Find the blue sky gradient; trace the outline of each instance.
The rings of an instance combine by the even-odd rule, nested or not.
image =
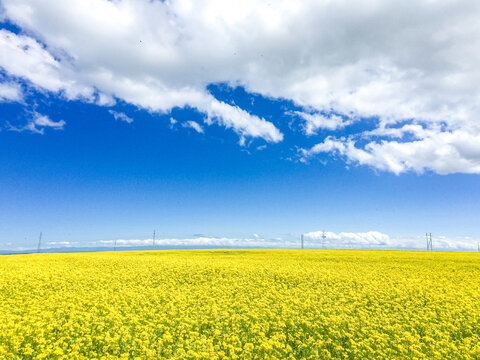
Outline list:
[[[456,241],[469,241],[468,249],[475,251],[480,234],[480,147],[478,85],[468,80],[480,78],[474,62],[480,56],[470,45],[480,39],[480,29],[450,26],[449,10],[465,23],[480,7],[462,0],[456,5],[408,2],[378,6],[365,2],[362,14],[335,4],[302,3],[297,10],[306,24],[327,24],[309,29],[291,17],[289,1],[258,14],[268,25],[251,20],[256,7],[245,18],[214,6],[196,18],[175,1],[168,3],[141,1],[132,9],[132,0],[94,2],[105,18],[97,37],[90,36],[91,25],[98,19],[85,13],[81,23],[69,22],[70,10],[55,0],[32,5],[25,0],[0,0],[0,127],[0,249],[35,248],[40,230],[44,233],[45,243],[84,246],[117,239],[150,239],[155,228],[158,239],[222,238],[253,239],[280,246],[283,241],[296,241],[303,232],[318,240],[318,232],[325,230],[335,239],[378,238],[380,248],[385,238],[391,248],[401,247],[402,241],[422,247],[425,231],[434,233],[446,248],[456,249]],[[166,36],[157,38],[157,24],[170,24],[166,7],[183,26],[164,29]],[[223,19],[220,25],[209,22],[208,11]],[[212,37],[211,44],[203,38],[200,28]],[[279,27],[266,21],[278,15]],[[130,22],[123,24],[117,14],[127,15]],[[58,11],[62,18],[56,22],[49,18]],[[331,13],[331,27],[323,16]],[[150,12],[159,16],[156,21],[146,15]],[[78,8],[85,6],[81,1],[73,0]],[[437,40],[440,34],[453,42]]]
[[[480,192],[477,175],[391,174],[360,166],[347,166],[340,159],[328,159],[326,163],[314,160],[306,164],[298,161],[295,148],[299,136],[287,127],[291,117],[282,115],[289,104],[250,96],[239,88],[220,95],[246,106],[253,97],[256,104],[248,109],[258,115],[272,114],[274,121],[287,136],[281,144],[270,144],[263,150],[256,149],[265,142],[255,141],[248,146],[239,146],[237,135],[213,126],[207,128],[204,135],[183,127],[170,128],[170,118],[201,121],[201,115],[190,109],[176,109],[171,114],[157,115],[122,104],[113,107],[135,120],[130,124],[115,120],[105,108],[79,102],[68,102],[33,93],[29,101],[36,104],[35,110],[56,121],[65,120],[67,124],[63,130],[46,129],[44,134],[3,130],[0,134],[0,169],[2,174],[0,191],[1,243],[14,242],[25,246],[36,242],[40,230],[52,241],[92,241],[104,239],[148,237],[154,228],[159,235],[183,237],[201,234],[212,236],[248,236],[256,232],[266,237],[295,236],[303,232],[318,230],[361,232],[375,230],[395,236],[417,236],[429,229],[447,236],[480,236],[477,215],[480,211]],[[18,127],[29,114],[22,105],[2,103],[0,107],[2,120]]]

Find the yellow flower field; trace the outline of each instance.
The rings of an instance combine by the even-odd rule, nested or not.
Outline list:
[[[0,359],[153,359],[157,358],[200,359],[393,359],[480,359],[480,254],[422,252],[331,250],[206,250],[202,251],[161,251],[15,255],[0,257]]]

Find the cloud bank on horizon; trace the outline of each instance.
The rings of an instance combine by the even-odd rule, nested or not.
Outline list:
[[[297,144],[296,158],[305,163],[322,156],[342,158],[348,163],[394,173],[434,171],[439,174],[461,173],[480,174],[480,69],[480,2],[465,0],[339,1],[223,1],[71,0],[67,2],[58,0],[1,0],[1,21],[14,25],[16,29],[0,29],[0,102],[23,102],[28,89],[45,92],[66,100],[78,100],[108,107],[122,101],[152,112],[169,113],[174,107],[195,109],[204,116],[204,126],[216,125],[235,130],[244,146],[246,138],[259,138],[268,143],[281,143],[286,136],[274,119],[266,119],[237,106],[217,99],[207,88],[212,84],[224,83],[233,88],[241,85],[247,92],[271,99],[288,100],[296,107],[285,111],[303,124],[298,129],[309,142]],[[42,132],[45,127],[60,129],[65,125],[35,114],[21,130]],[[340,136],[337,131],[373,122],[374,128],[350,131]],[[193,128],[201,137],[206,129],[198,123],[191,122],[181,126]],[[112,112],[116,119],[128,122],[134,120]]]
[[[377,231],[359,232],[343,232],[337,233],[333,232],[313,231],[304,234],[305,249],[362,249],[405,250],[426,250],[426,238],[418,237],[393,237]],[[182,238],[172,237],[156,238],[155,243],[155,249],[170,248],[288,248],[295,249],[301,246],[300,238],[289,235],[273,238],[265,238],[257,234],[244,237],[231,237],[197,236]],[[70,241],[59,241],[47,242],[42,249],[75,248],[133,248],[153,248],[154,241],[152,237],[145,239],[131,239],[101,240],[88,242]],[[433,240],[434,250],[449,251],[477,251],[480,240],[469,237],[455,237],[435,236]],[[24,251],[32,249],[22,247],[14,248],[0,244],[0,249]]]

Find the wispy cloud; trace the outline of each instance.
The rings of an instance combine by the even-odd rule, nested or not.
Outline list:
[[[40,113],[34,113],[32,118],[26,125],[18,127],[14,126],[7,122],[7,129],[11,131],[21,132],[25,131],[29,131],[35,133],[44,134],[44,128],[51,128],[57,130],[62,130],[66,123],[63,119],[57,122],[51,120],[48,116],[39,114]]]
[[[115,120],[125,122],[130,124],[131,123],[134,121],[131,117],[127,116],[126,114],[122,112],[118,112],[111,110],[109,110],[109,113],[113,116]]]
[[[50,247],[72,247],[77,246],[81,243],[77,242],[61,241],[57,242],[49,242],[46,244]]]
[[[200,126],[197,122],[193,121],[190,120],[183,123],[182,124],[183,127],[190,128],[194,129],[196,132],[204,134],[204,130],[201,125]]]
[[[57,122],[51,120],[48,116],[37,114],[36,114],[34,119],[33,122],[36,126],[45,127],[49,127],[57,129],[63,129],[65,123],[64,119]]]
[[[206,237],[206,236],[187,238],[166,238],[156,239],[155,243],[157,247],[203,247],[207,246],[217,247],[221,246],[234,247],[268,247],[277,242],[275,241],[262,239],[257,235],[250,238],[239,238],[217,237]],[[101,246],[112,246],[116,243],[117,246],[125,247],[134,246],[153,246],[153,238],[147,239],[128,239],[106,240],[101,240],[90,244]]]

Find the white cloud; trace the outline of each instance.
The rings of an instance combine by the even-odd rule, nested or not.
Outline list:
[[[418,140],[401,142],[395,140],[376,142],[372,141],[361,147],[357,147],[354,140],[345,138],[339,139],[328,137],[322,142],[307,150],[301,149],[302,159],[307,159],[319,153],[336,153],[347,158],[347,160],[362,165],[367,165],[380,170],[388,171],[398,174],[410,171],[421,173],[428,169],[440,174],[461,173],[480,173],[480,134],[474,134],[461,130],[451,132],[434,132]],[[428,132],[414,127],[413,132],[428,134]]]
[[[51,120],[48,116],[39,114],[40,113],[34,113],[32,119],[25,125],[21,127],[16,127],[9,124],[8,130],[20,132],[25,131],[29,131],[40,134],[43,134],[45,128],[52,128],[56,130],[62,130],[66,124],[64,120],[61,120],[57,122]]]
[[[182,124],[183,127],[188,127],[194,129],[196,132],[204,134],[204,130],[197,122],[193,121],[190,120]]]
[[[63,129],[65,123],[64,119],[57,122],[53,121],[47,116],[39,114],[35,114],[34,120],[33,121],[35,125],[43,127],[51,127],[57,129]]]
[[[22,92],[21,87],[17,84],[13,82],[4,82],[0,83],[0,102],[15,101],[21,101],[22,99]]]
[[[82,1],[72,2],[70,7],[60,2],[48,1],[43,4],[32,4],[28,2],[8,2],[4,4],[7,17],[32,32],[48,45],[44,48],[32,38],[3,30],[3,43],[0,42],[0,49],[5,49],[3,59],[0,64],[9,74],[25,78],[37,86],[52,91],[63,91],[71,98],[82,96],[93,102],[95,88],[107,96],[114,96],[151,111],[166,112],[175,107],[190,106],[207,115],[206,123],[210,125],[215,123],[232,129],[242,137],[246,136],[263,138],[267,141],[278,142],[284,137],[274,125],[237,107],[219,101],[209,94],[205,87],[214,79],[202,79],[197,76],[191,77],[191,64],[187,62],[195,56],[186,48],[181,51],[175,48],[175,41],[180,46],[185,47],[188,34],[179,34],[180,29],[174,25],[174,9],[169,10],[166,3],[150,2],[92,0],[87,3]],[[96,26],[98,30],[93,32],[91,26]],[[98,103],[105,104],[100,97]],[[200,71],[197,65],[195,71]],[[213,72],[211,67],[207,72]]]
[[[46,244],[50,247],[71,247],[79,245],[79,242],[60,241],[59,241],[57,242],[49,242]]]
[[[201,101],[195,105],[196,108],[207,114],[206,124],[211,124],[214,122],[218,123],[228,128],[233,128],[241,137],[243,144],[245,136],[257,137],[262,138],[269,142],[279,142],[283,140],[283,134],[271,123],[262,118],[250,114],[237,106],[233,106],[217,100],[212,97],[208,96],[207,99]]]
[[[336,233],[332,232],[315,231],[304,234],[304,245],[306,249],[356,249],[409,250],[426,250],[426,241],[425,236],[393,237],[377,231],[359,232],[342,232]],[[243,237],[226,237],[222,236],[216,237],[201,235],[186,238],[168,237],[154,240],[156,249],[167,248],[275,248],[300,249],[301,245],[300,236],[290,235],[283,237],[266,238],[257,234],[251,236]],[[143,247],[149,249],[153,248],[153,238],[145,239],[130,239],[102,240],[90,242],[66,241],[54,241],[46,243],[45,249],[67,247],[113,248],[116,244],[116,248]],[[477,251],[480,239],[466,236],[461,237],[433,236],[433,249],[443,251]],[[30,250],[24,247],[18,247],[12,248],[13,243],[6,243],[4,249],[17,250]],[[325,239],[321,238],[325,233]]]
[[[74,75],[67,73],[72,70],[67,68],[64,64],[55,59],[42,45],[32,38],[24,35],[18,35],[3,29],[0,32],[0,68],[3,68],[9,75],[23,78],[31,82],[34,86],[51,91],[56,92],[63,90],[67,98],[72,99],[81,97],[90,98],[93,93],[93,88],[86,86],[81,86],[77,81],[73,80]]]
[[[318,249],[322,248],[333,249],[371,249],[426,250],[426,241],[423,236],[413,237],[393,237],[377,231],[359,232],[342,232],[338,233],[330,232],[325,232],[326,239],[322,240],[323,231],[315,231],[304,234],[305,248]],[[201,236],[189,238],[170,238],[156,239],[155,243],[157,248],[194,247],[221,247],[254,248],[300,248],[300,237],[274,238],[264,238],[254,233],[252,237],[238,238]],[[476,251],[479,240],[468,237],[459,237],[451,238],[443,236],[433,236],[434,250]],[[153,247],[153,239],[119,239],[115,240],[103,240],[90,243],[90,246],[113,247],[115,243],[117,247],[130,247],[134,246],[145,247]]]
[[[44,133],[44,129],[38,129],[35,125],[33,121],[31,121],[26,124],[26,125],[19,127],[14,126],[7,122],[7,130],[17,132],[29,131],[35,133],[43,135]]]
[[[132,0],[113,1],[101,0],[46,0],[34,2],[27,0],[2,0],[5,16],[44,43],[45,47],[28,35],[16,35],[4,30],[0,33],[0,65],[9,74],[27,79],[35,86],[64,94],[69,98],[93,98],[96,91],[152,111],[166,112],[175,107],[189,106],[207,115],[206,124],[216,124],[230,128],[239,134],[243,143],[246,136],[262,138],[270,142],[281,142],[284,136],[273,123],[215,99],[205,88],[212,83],[225,82],[233,86],[242,85],[249,91],[273,98],[287,99],[304,108],[305,134],[314,134],[319,128],[335,131],[354,119],[379,118],[378,129],[396,128],[409,119],[426,129],[437,128],[438,137],[417,132],[418,138],[404,145],[388,136],[381,142],[367,141],[366,146],[354,139],[337,140],[352,152],[343,154],[352,161],[394,172],[431,170],[441,173],[461,172],[479,173],[477,147],[466,150],[457,145],[462,139],[474,144],[480,134],[480,70],[478,66],[480,62],[480,2],[468,0],[447,1],[437,0],[350,1],[286,0],[272,1],[246,0],[241,2],[214,0],[198,1],[180,0],[164,1]],[[325,117],[312,114],[338,114]],[[355,148],[351,148],[349,141],[355,142]],[[361,162],[356,157],[371,160]]]
[[[291,112],[301,117],[305,122],[304,127],[304,131],[306,135],[315,135],[319,129],[335,130],[343,128],[348,125],[353,121],[344,121],[340,116],[332,114],[327,116],[317,113],[312,114],[298,111]]]
[[[252,238],[239,238],[217,237],[208,237],[204,236],[189,238],[170,238],[156,239],[155,242],[156,247],[223,247],[257,247],[261,248],[278,247],[280,241],[273,239],[267,240],[254,235]],[[90,244],[92,245],[101,246],[114,246],[116,242],[116,247],[147,246],[153,246],[153,239],[118,239],[116,240],[101,240]]]
[[[305,242],[305,246],[309,248],[350,248],[357,249],[361,248],[372,249],[394,249],[405,250],[409,249],[418,250],[425,250],[426,246],[426,240],[424,236],[410,237],[390,237],[389,235],[375,231],[353,233],[351,232],[342,232],[338,233],[317,231],[304,234]],[[444,250],[477,251],[478,241],[480,240],[467,237],[455,237],[435,236],[432,241],[434,250]],[[325,233],[325,240],[321,237]]]
[[[114,106],[116,103],[115,99],[110,95],[102,93],[99,93],[96,100],[96,104],[102,106]]]
[[[170,116],[169,123],[169,127],[170,129],[174,129],[174,128],[178,121],[175,118],[171,117]]]
[[[341,246],[354,244],[359,245],[386,245],[390,241],[390,237],[387,235],[376,231],[372,231],[360,233],[342,232],[337,234],[332,232],[315,231],[304,234],[304,238],[319,241],[325,241],[325,244],[330,245],[330,246],[335,244]],[[325,240],[322,239],[325,234]]]
[[[112,110],[109,110],[109,113],[113,116],[115,120],[120,121],[122,121],[131,124],[134,120],[125,114],[121,112],[117,112]]]

